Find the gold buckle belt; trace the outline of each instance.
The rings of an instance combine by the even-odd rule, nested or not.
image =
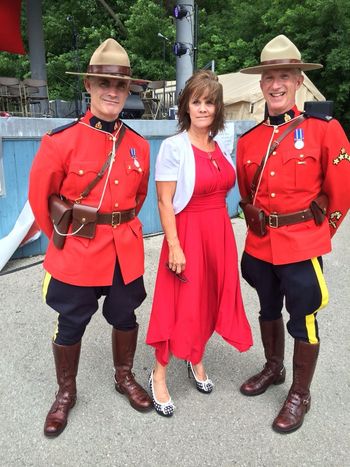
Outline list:
[[[114,228],[123,223],[125,223],[133,219],[136,215],[135,208],[132,209],[123,211],[114,211],[111,213],[98,213],[97,220],[97,224],[111,225]]]
[[[295,224],[308,221],[309,220],[314,219],[312,212],[309,208],[304,210],[287,214],[281,214],[273,213],[265,217],[267,225],[271,228],[277,228],[282,226]]]

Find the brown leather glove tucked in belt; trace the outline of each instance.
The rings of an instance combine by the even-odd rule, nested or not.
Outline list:
[[[110,213],[98,213],[97,218],[97,224],[101,224],[110,225],[114,228],[123,223],[125,223],[133,219],[136,215],[135,208],[133,208],[133,209],[121,211],[117,211]]]

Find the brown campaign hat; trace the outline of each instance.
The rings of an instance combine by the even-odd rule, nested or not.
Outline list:
[[[102,43],[95,51],[91,57],[86,73],[72,72],[66,72],[67,74],[82,75],[86,77],[91,76],[110,78],[122,79],[140,83],[141,84],[147,83],[150,81],[133,78],[131,76],[131,68],[129,58],[126,51],[116,40],[109,38]]]
[[[322,68],[324,65],[313,63],[306,63],[301,60],[301,55],[297,47],[284,35],[278,35],[265,45],[261,53],[260,65],[241,69],[240,72],[248,74],[258,74],[265,70],[272,69],[293,68],[297,68],[304,71]]]

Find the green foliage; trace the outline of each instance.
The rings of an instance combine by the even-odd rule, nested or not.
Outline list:
[[[174,42],[175,36],[175,27],[171,19],[167,14],[163,7],[157,2],[150,0],[138,0],[130,7],[129,14],[129,18],[124,22],[128,32],[125,46],[129,53],[134,75],[140,77],[152,80],[158,80],[162,79],[175,80],[175,57],[172,53],[171,46]],[[168,41],[158,36],[158,32],[169,39]]]
[[[261,50],[268,40],[281,33],[287,35],[301,51],[303,60],[323,63],[324,69],[307,74],[328,100],[335,100],[336,117],[349,129],[350,125],[350,15],[349,0],[305,0],[298,2],[294,0],[246,0],[242,3],[235,0],[197,0],[199,21],[197,66],[202,67],[214,59],[217,73],[235,72],[242,68],[258,63]],[[94,50],[106,37],[114,37],[128,50],[134,75],[152,80],[164,79],[175,80],[175,57],[171,50],[176,34],[172,12],[177,0],[105,0],[118,18],[114,19],[98,0],[42,0],[43,20],[50,98],[72,99],[75,92],[83,90],[82,79],[65,75],[65,71],[84,71]],[[0,75],[22,78],[30,76],[29,56],[21,56],[0,52]],[[26,29],[26,1],[22,6],[22,30],[27,50]],[[159,32],[170,40],[165,40],[158,36]],[[68,16],[74,21],[67,21]]]

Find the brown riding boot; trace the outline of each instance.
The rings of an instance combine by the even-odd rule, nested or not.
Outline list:
[[[274,430],[280,433],[289,433],[295,431],[303,424],[304,416],[310,410],[311,402],[310,387],[317,361],[319,350],[319,344],[311,344],[296,339],[294,345],[293,368],[293,382],[289,392],[287,398],[278,415],[275,419],[272,426]]]
[[[134,379],[134,375],[131,371],[133,366],[133,361],[137,343],[138,327],[137,325],[135,329],[128,331],[121,331],[113,328],[112,335],[112,344],[115,373],[115,389],[120,393],[126,395],[132,407],[141,412],[150,410],[153,406],[152,401],[148,394]]]
[[[241,393],[247,396],[255,396],[264,393],[269,386],[273,384],[275,385],[282,384],[285,380],[286,372],[283,364],[284,356],[284,329],[283,318],[279,318],[278,320],[266,321],[259,320],[260,324],[261,336],[265,354],[266,362],[262,371],[248,379],[240,388]]]
[[[69,410],[75,405],[76,399],[76,377],[78,369],[79,360],[81,345],[81,341],[71,346],[58,345],[54,343],[52,345],[56,369],[57,381],[59,387],[56,398],[47,415],[44,427],[44,434],[49,437],[55,437],[62,433],[67,424]]]

